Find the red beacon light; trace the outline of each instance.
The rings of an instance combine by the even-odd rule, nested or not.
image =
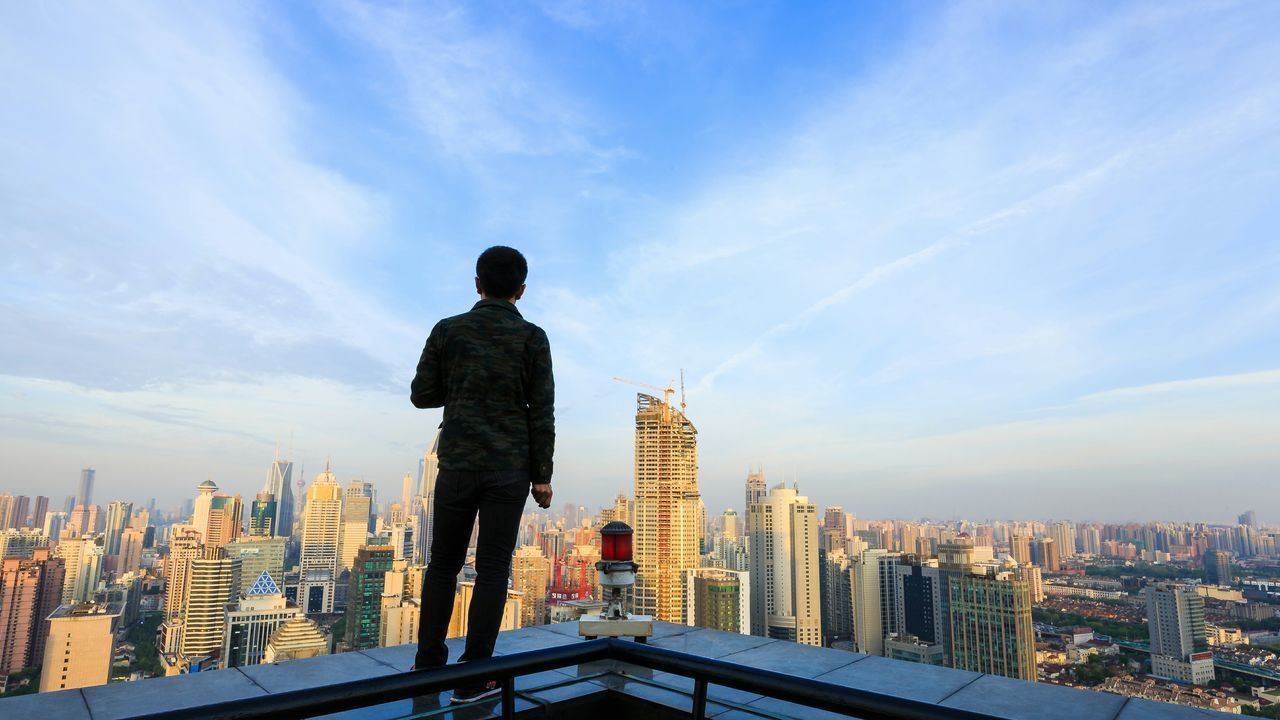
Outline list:
[[[633,536],[633,530],[628,524],[618,521],[614,521],[605,525],[601,530],[601,559],[606,562],[631,562],[633,558],[632,544]]]

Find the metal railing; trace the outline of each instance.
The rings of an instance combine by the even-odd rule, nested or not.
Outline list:
[[[721,685],[798,704],[871,720],[990,720],[991,715],[764,670],[671,650],[610,638],[570,644],[444,667],[425,672],[410,672],[138,716],[131,720],[283,720],[309,717],[382,704],[492,680],[500,682],[502,718],[513,718],[516,711],[516,677],[596,661],[613,660],[694,679],[691,716],[699,720],[706,717],[709,684]]]

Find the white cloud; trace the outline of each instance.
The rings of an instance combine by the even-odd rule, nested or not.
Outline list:
[[[1147,396],[1241,388],[1254,386],[1280,384],[1280,369],[1196,378],[1147,384],[1138,386],[1113,389],[1084,396],[1079,401],[1086,403],[1119,400],[1136,400]]]
[[[447,154],[475,161],[491,153],[525,155],[591,154],[597,152],[592,143],[593,126],[577,99],[557,85],[539,59],[513,35],[493,27],[485,29],[472,18],[468,5],[440,2],[393,6],[352,1],[332,5],[334,23],[381,53],[395,73],[398,92],[392,98],[402,98],[420,128]]]
[[[0,119],[0,187],[6,188],[0,210],[5,278],[13,282],[0,332],[13,339],[0,354],[0,372],[68,379],[88,385],[118,387],[238,374],[310,374],[372,384],[387,383],[404,343],[417,342],[417,330],[398,320],[353,281],[348,268],[378,246],[377,235],[386,200],[309,158],[301,148],[303,102],[263,53],[257,15],[230,4],[201,7],[94,3],[60,8],[7,7],[0,32],[0,91],[26,110]]]

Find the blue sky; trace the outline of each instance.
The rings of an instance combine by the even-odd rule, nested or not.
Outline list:
[[[546,1],[529,3],[5,4],[0,13],[0,444],[6,489],[61,498],[73,490],[79,467],[97,466],[101,496],[176,503],[206,477],[249,496],[260,487],[279,441],[312,476],[329,456],[341,480],[364,476],[391,497],[430,439],[439,413],[414,411],[405,398],[414,363],[433,322],[471,306],[473,258],[492,243],[520,246],[532,263],[524,313],[551,334],[558,382],[557,500],[597,506],[631,485],[633,388],[610,381],[616,375],[662,385],[685,371],[689,411],[700,431],[701,484],[711,512],[740,503],[747,466],[864,517],[1228,520],[1250,506],[1272,522],[1280,495],[1280,54],[1276,3],[643,3]]]

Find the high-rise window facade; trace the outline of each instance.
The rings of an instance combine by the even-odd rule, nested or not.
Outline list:
[[[697,473],[697,430],[681,409],[671,407],[670,402],[639,393],[635,418],[635,539],[634,558],[639,567],[633,598],[635,613],[652,616],[657,620],[685,624],[685,572],[700,565],[697,524],[699,501]]]

